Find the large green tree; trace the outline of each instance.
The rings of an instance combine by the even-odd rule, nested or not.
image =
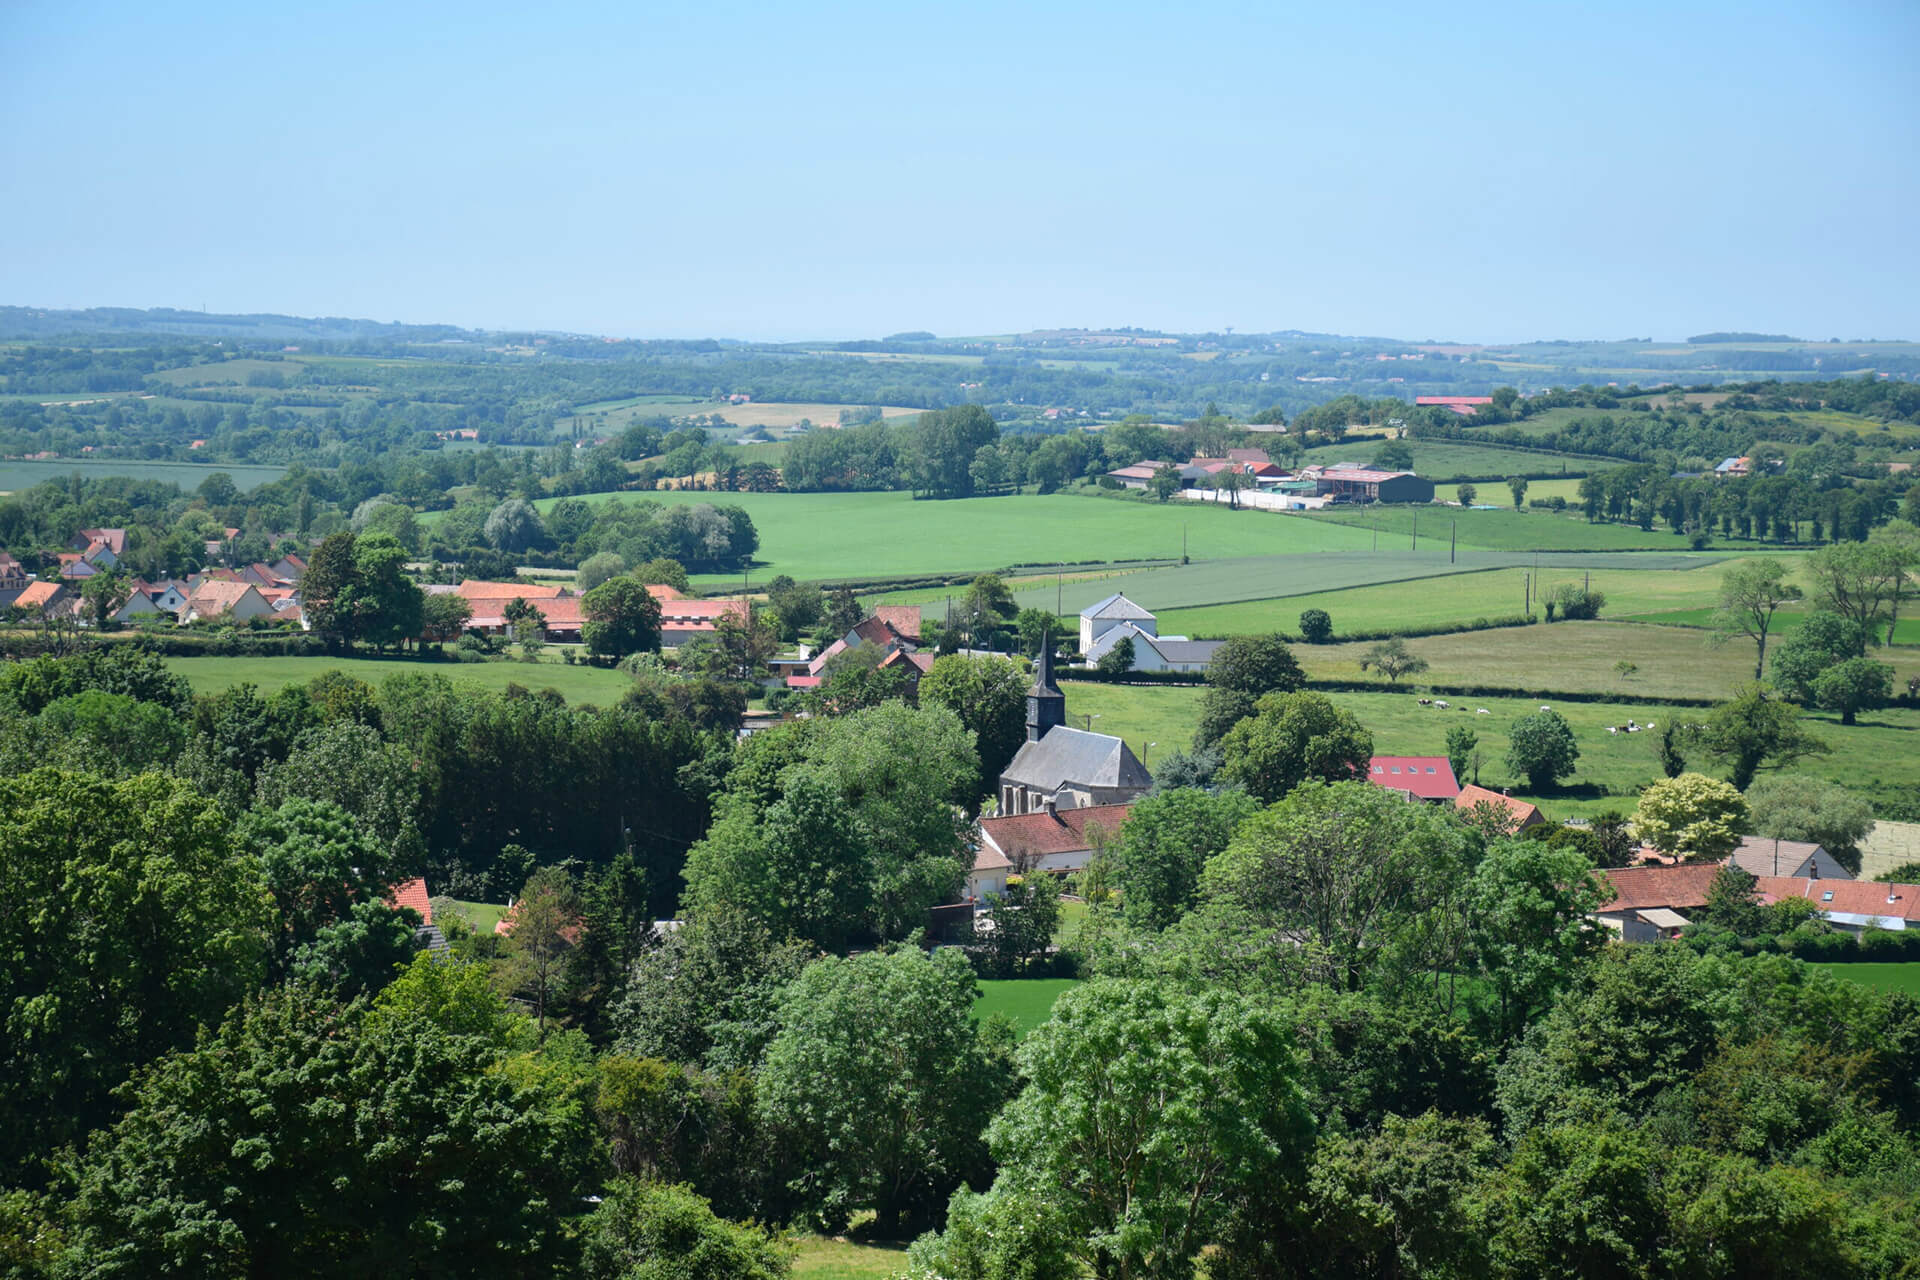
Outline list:
[[[1549,789],[1560,779],[1572,774],[1580,753],[1569,723],[1559,713],[1543,709],[1523,717],[1510,728],[1506,764],[1511,773],[1525,777],[1534,791]]]
[[[1018,664],[1006,659],[951,654],[936,658],[919,683],[918,696],[923,707],[945,707],[956,715],[964,727],[974,735],[980,759],[976,796],[991,794],[1025,737],[1025,691],[1028,683]]]
[[[1634,816],[1635,830],[1639,837],[1666,855],[1706,862],[1724,860],[1738,845],[1749,818],[1746,802],[1734,786],[1697,773],[1683,773],[1676,778],[1661,780],[1645,788]]]
[[[864,1207],[877,1211],[879,1230],[890,1235],[905,1222],[926,1220],[964,1178],[985,1166],[980,1130],[1002,1095],[971,1012],[977,989],[973,969],[956,950],[926,953],[912,948],[815,962],[800,974],[781,1001],[780,1030],[768,1048],[756,1091],[762,1121],[805,1151],[800,1189],[807,1203],[828,1223],[841,1223]]]
[[[1755,680],[1763,678],[1768,640],[1774,626],[1775,615],[1781,607],[1802,598],[1802,589],[1789,581],[1789,569],[1779,560],[1766,557],[1733,562],[1722,574],[1718,599],[1718,609],[1713,620],[1717,640],[1722,642],[1742,634],[1756,643]]]
[[[1708,753],[1728,766],[1734,787],[1744,790],[1761,768],[1779,769],[1812,755],[1830,753],[1829,745],[1803,728],[1796,710],[1759,681],[1741,685],[1730,700],[1715,707],[1697,735]]]
[[[582,596],[582,637],[590,652],[598,657],[618,659],[633,653],[659,650],[662,615],[659,604],[641,582],[632,577],[616,577],[602,584]]]
[[[1254,714],[1234,726],[1221,741],[1222,776],[1242,786],[1259,800],[1274,802],[1307,780],[1328,782],[1363,777],[1374,749],[1371,734],[1348,712],[1317,692],[1273,693],[1259,699]]]
[[[1754,780],[1745,790],[1752,831],[1763,837],[1820,844],[1857,875],[1860,868],[1860,844],[1876,824],[1870,804],[1839,785],[1803,774],[1775,774]]]
[[[134,1071],[168,1051],[184,1047],[263,978],[268,950],[267,899],[257,863],[234,845],[226,812],[185,783],[155,773],[112,782],[89,774],[44,770],[0,781],[0,901],[0,1007],[0,1171],[19,1178],[28,1162],[106,1122],[119,1110],[111,1095]]]
[[[297,983],[251,1002],[196,1048],[168,1058],[139,1083],[128,1116],[92,1143],[75,1172],[74,1248],[90,1276],[305,1276],[418,1274],[445,1270],[470,1275],[549,1276],[571,1253],[564,1222],[586,1189],[594,1138],[581,1101],[591,1062],[570,1042],[531,1062],[510,1052],[511,1044],[454,1029],[431,1017],[371,1017],[362,1005],[341,1006],[317,988]]]
[[[1191,1276],[1195,1261],[1247,1202],[1299,1177],[1312,1133],[1290,1027],[1264,1003],[1216,990],[1187,993],[1170,984],[1112,979],[1089,982],[1061,996],[1050,1020],[1027,1037],[1018,1058],[1025,1089],[996,1117],[988,1138],[1002,1170],[993,1194],[1056,1206],[1072,1251],[1096,1279]]]
[[[1783,694],[1802,702],[1811,701],[1814,682],[1828,669],[1841,663],[1864,656],[1869,640],[1866,629],[1853,620],[1832,612],[1820,611],[1811,614],[1776,648],[1772,666],[1773,683]]]
[[[1241,823],[1260,810],[1259,802],[1242,790],[1230,790],[1214,794],[1193,787],[1157,792],[1135,802],[1116,840],[1106,852],[1116,865],[1116,878],[1128,922],[1141,929],[1162,930],[1197,905],[1201,874],[1208,860],[1226,847]]]

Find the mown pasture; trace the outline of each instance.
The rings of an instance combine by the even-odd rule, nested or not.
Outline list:
[[[760,548],[751,577],[761,581],[782,572],[802,581],[856,579],[924,573],[958,573],[1015,565],[1180,557],[1183,541],[1194,559],[1352,550],[1366,545],[1364,532],[1293,516],[1190,505],[1094,499],[1055,494],[921,501],[901,492],[766,494],[653,491],[646,494],[588,495],[588,503],[619,497],[669,503],[727,503],[747,509],[759,532]],[[698,581],[717,588],[740,581],[737,575],[707,575]],[[536,504],[550,510],[554,498]]]
[[[1415,533],[1430,545],[1444,546],[1456,532],[1459,546],[1510,551],[1627,550],[1687,550],[1688,540],[1661,526],[1646,532],[1632,525],[1587,521],[1583,515],[1573,511],[1563,514],[1540,510],[1488,510],[1417,506],[1348,506],[1331,508],[1305,517],[1313,520],[1377,531],[1382,544],[1396,538],[1402,546],[1410,546]],[[1753,550],[1762,546],[1755,542],[1715,538],[1712,546]],[[1494,501],[1511,495],[1494,494]]]
[[[1073,979],[1014,979],[1010,980],[982,980],[979,984],[981,992],[974,1004],[974,1015],[982,1020],[995,1014],[1003,1014],[1012,1020],[1023,1037],[1049,1018],[1054,1004],[1061,995],[1076,984]]]
[[[1824,969],[1838,977],[1883,991],[1900,993],[1920,999],[1920,963],[1885,963],[1863,962],[1861,963],[1817,964],[1813,967]]]
[[[1544,617],[1543,595],[1560,584],[1588,582],[1607,597],[1604,616],[1655,619],[1672,610],[1698,611],[1702,626],[1713,611],[1725,566],[1736,561],[1704,555],[1669,558],[1652,553],[1642,556],[1546,556],[1536,571],[1529,557],[1507,557],[1526,562],[1515,567],[1461,572],[1413,591],[1400,584],[1348,586],[1342,589],[1203,607],[1176,608],[1159,613],[1160,631],[1206,638],[1276,630],[1297,634],[1299,612],[1311,608],[1325,609],[1333,619],[1335,634],[1464,625],[1475,619],[1519,615],[1530,606],[1536,617]],[[1642,563],[1647,567],[1614,568]]]
[[[226,465],[121,459],[59,459],[55,460],[0,460],[0,492],[17,492],[51,480],[63,480],[76,474],[88,479],[119,477],[179,485],[184,491],[194,490],[215,472],[226,472],[243,493],[284,476],[286,467],[266,465]]]
[[[1450,709],[1419,706],[1415,690],[1400,692],[1335,692],[1327,695],[1338,705],[1352,711],[1371,732],[1379,754],[1443,754],[1447,728],[1463,724],[1478,734],[1483,786],[1504,787],[1539,804],[1553,818],[1583,815],[1611,808],[1631,811],[1639,789],[1660,776],[1652,733],[1606,733],[1631,719],[1641,724],[1699,720],[1705,709],[1665,705],[1656,697],[1621,703],[1554,702],[1553,698],[1454,698]],[[1068,724],[1100,731],[1120,735],[1151,769],[1153,760],[1190,745],[1202,690],[1194,686],[1131,686],[1070,682],[1061,684],[1067,698]],[[1793,769],[1865,791],[1920,787],[1920,752],[1913,750],[1920,710],[1892,708],[1864,715],[1859,726],[1841,727],[1835,717],[1818,712],[1807,717],[1814,732],[1833,748],[1832,753],[1802,762]],[[1559,789],[1541,794],[1528,790],[1524,778],[1509,778],[1504,762],[1509,726],[1544,703],[1566,717],[1582,750],[1575,776]],[[1717,772],[1708,760],[1690,762],[1707,772]],[[1487,668],[1481,678],[1490,678],[1497,668]]]
[[[1528,450],[1468,441],[1407,439],[1413,455],[1413,471],[1434,480],[1450,480],[1460,477],[1503,477],[1516,474],[1556,472],[1577,477],[1594,470],[1621,464],[1567,453]],[[1382,444],[1379,438],[1367,438],[1354,443],[1318,446],[1304,451],[1303,462],[1324,465],[1342,461],[1369,463]]]

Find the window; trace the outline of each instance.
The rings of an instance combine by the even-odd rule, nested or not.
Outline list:
[[[1391,766],[1391,773],[1398,776],[1401,772],[1400,766]]]
[[[1430,765],[1425,767],[1425,772],[1428,774],[1436,774],[1436,768]]]
[[[1825,891],[1822,896],[1822,902],[1829,902],[1833,900],[1834,895],[1833,891]]]

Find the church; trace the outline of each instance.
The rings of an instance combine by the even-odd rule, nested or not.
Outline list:
[[[1044,643],[1036,667],[1034,684],[1027,693],[1027,739],[999,779],[999,814],[1008,815],[1128,803],[1147,791],[1153,783],[1150,774],[1121,738],[1066,727],[1065,697],[1054,683],[1052,644]]]

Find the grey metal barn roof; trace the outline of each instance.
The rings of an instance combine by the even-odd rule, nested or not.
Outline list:
[[[1119,737],[1056,726],[1038,741],[1024,743],[1001,777],[1007,782],[1037,790],[1053,791],[1069,782],[1102,787],[1149,787],[1152,777]]]

